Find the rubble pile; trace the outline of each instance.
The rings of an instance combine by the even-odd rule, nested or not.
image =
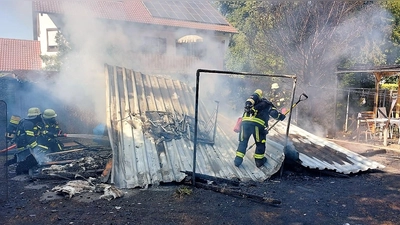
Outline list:
[[[63,185],[58,185],[54,187],[51,191],[69,198],[72,198],[74,195],[86,192],[90,192],[103,193],[99,198],[101,199],[105,199],[109,201],[118,198],[123,197],[124,193],[113,185],[101,183],[96,183],[96,178],[89,178],[85,180],[72,180]]]
[[[39,168],[31,175],[37,179],[74,179],[78,175],[88,179],[90,177],[100,178],[108,163],[112,158],[112,151],[110,147],[84,145],[80,143],[79,144],[66,147],[63,151],[47,154],[51,161],[46,163],[48,164]],[[107,182],[107,180],[103,180],[103,182]]]

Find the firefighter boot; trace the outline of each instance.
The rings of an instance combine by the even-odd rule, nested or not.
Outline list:
[[[267,161],[268,160],[264,157],[260,159],[255,158],[255,163],[258,168],[264,165]]]
[[[242,164],[244,156],[244,153],[237,151],[236,154],[236,158],[235,156],[234,163],[237,168],[238,167]]]

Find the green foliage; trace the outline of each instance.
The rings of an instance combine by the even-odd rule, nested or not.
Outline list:
[[[338,75],[339,87],[340,88],[375,88],[375,77],[373,74],[369,73],[349,73],[347,74],[342,74]]]
[[[387,20],[391,21],[391,26],[392,32],[390,38],[390,42],[388,42],[388,46],[385,50],[385,54],[387,55],[388,64],[399,64],[400,62],[400,46],[399,48],[400,40],[400,2],[398,1],[387,1],[381,3],[383,7],[387,9],[390,13],[390,15],[388,15]]]
[[[178,187],[175,192],[174,195],[175,198],[183,198],[183,197],[191,195],[193,192],[193,190],[192,189],[187,187],[188,186],[184,186],[182,187]]]
[[[69,44],[65,38],[61,33],[62,32],[58,32],[56,35],[56,41],[58,50],[56,54],[54,55],[41,55],[41,57],[46,66],[45,65],[45,70],[60,71],[61,67],[63,63],[67,58],[68,54],[71,50],[71,48]]]
[[[374,2],[350,1],[345,2],[325,1],[272,2],[262,1],[251,1],[230,2],[219,2],[221,12],[226,16],[229,22],[239,30],[238,34],[233,35],[226,61],[227,69],[231,70],[264,73],[273,73],[296,74],[299,80],[297,89],[319,97],[309,99],[309,108],[302,108],[305,113],[304,118],[312,118],[317,122],[330,126],[333,122],[326,119],[329,113],[334,111],[336,105],[332,104],[335,88],[332,84],[336,83],[336,73],[337,67],[350,67],[356,64],[381,65],[396,61],[398,54],[397,43],[390,40],[391,30],[390,15],[382,9],[382,5]],[[356,73],[338,76],[339,87],[374,87],[375,79],[373,75]],[[397,3],[392,5],[392,11],[398,14],[400,11]],[[398,39],[400,32],[395,30],[395,36],[394,40]],[[314,110],[312,105],[318,105],[320,110]],[[385,81],[393,81],[392,77]],[[396,19],[394,24],[400,23]],[[328,117],[332,120],[336,117]]]
[[[397,82],[396,84],[390,83],[385,83],[380,86],[381,89],[392,90],[397,90],[398,86]]]

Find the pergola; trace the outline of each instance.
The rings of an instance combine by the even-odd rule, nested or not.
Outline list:
[[[372,73],[375,77],[375,90],[376,90],[375,94],[373,112],[376,117],[378,111],[379,91],[380,86],[379,85],[381,81],[383,78],[388,77],[395,76],[400,74],[400,65],[390,65],[388,66],[375,66],[371,67],[365,66],[357,66],[349,68],[338,68],[336,74],[355,73]],[[398,98],[397,97],[395,108],[396,113],[400,112],[400,99]],[[400,90],[398,87],[397,92],[397,96],[400,96]],[[399,87],[400,85],[400,80],[399,78],[398,85]]]

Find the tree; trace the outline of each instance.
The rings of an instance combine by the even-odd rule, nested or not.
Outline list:
[[[62,32],[57,32],[56,36],[55,36],[58,49],[57,53],[54,55],[41,55],[41,57],[46,66],[45,65],[45,70],[58,71],[60,71],[62,65],[65,60],[66,60],[71,49],[70,45],[65,38],[61,33]]]
[[[386,15],[380,5],[369,2],[348,1],[350,2],[322,1],[274,2],[263,2],[227,3],[222,3],[221,9],[226,9],[227,19],[235,25],[236,21],[246,20],[242,25],[236,26],[241,32],[233,38],[233,44],[228,60],[235,60],[235,56],[246,53],[252,57],[244,58],[250,62],[239,63],[251,65],[251,70],[263,72],[272,70],[278,72],[298,75],[298,91],[307,93],[310,97],[306,104],[299,105],[305,113],[301,115],[300,125],[314,124],[318,123],[327,128],[331,127],[334,122],[336,115],[331,114],[335,109],[334,101],[336,77],[335,73],[337,66],[344,62],[350,64],[359,63],[380,64],[387,61],[381,47],[383,37],[381,34],[387,32],[389,25],[385,19]],[[311,119],[314,123],[308,123],[307,118]],[[238,39],[242,35],[246,37]]]

